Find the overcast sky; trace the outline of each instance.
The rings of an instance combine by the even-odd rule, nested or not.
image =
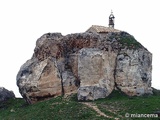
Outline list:
[[[160,57],[159,51],[160,47],[159,43],[160,39],[160,30],[159,32],[160,24],[160,9],[159,4],[160,0],[0,0],[0,40],[1,44],[0,51],[0,71],[1,75],[0,80],[0,85],[10,90],[13,90],[17,97],[21,96],[16,85],[16,76],[22,64],[26,62],[29,58],[30,59],[34,51],[36,40],[45,33],[52,32],[60,32],[64,35],[72,33],[83,32],[87,30],[91,25],[97,25],[108,26],[108,18],[112,10],[115,17],[115,28],[121,30],[126,31],[132,35],[152,53],[153,53],[153,63],[152,86],[159,89],[160,89],[159,67],[160,67],[159,57]]]

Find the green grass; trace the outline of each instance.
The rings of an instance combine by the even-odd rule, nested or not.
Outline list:
[[[22,98],[11,99],[3,103],[0,103],[0,120],[104,120],[109,119],[102,116],[98,116],[98,113],[94,110],[83,104],[77,101],[76,96],[75,94],[74,96],[66,98],[60,97],[55,98],[41,102],[36,103],[28,106]],[[154,89],[154,95],[137,97],[129,97],[118,91],[113,91],[113,93],[106,98],[90,102],[98,106],[98,108],[108,116],[110,116],[113,118],[118,118],[121,120],[129,119],[125,118],[125,113],[136,114],[134,113],[143,114],[148,114],[153,113],[156,111],[160,111],[160,93],[159,91]],[[146,119],[148,120],[152,118],[140,118],[140,120]],[[133,120],[137,118],[129,118]]]
[[[139,97],[129,97],[123,94],[118,91],[114,91],[111,96],[110,96],[107,98],[95,101],[101,111],[107,114],[109,114],[118,118],[124,119],[128,119],[124,117],[126,113],[133,114],[152,114],[156,111],[160,111],[160,95],[158,95],[156,94],[147,96],[147,95]],[[148,119],[152,119],[150,118],[139,118],[142,120]],[[134,119],[136,119],[135,117]],[[157,92],[158,94],[158,91]]]
[[[0,120],[14,120],[12,119],[19,120],[84,120],[100,120],[105,118],[97,115],[97,113],[93,110],[80,103],[79,103],[73,99],[67,100],[69,99],[63,99],[63,97],[58,97],[56,98],[55,98],[41,102],[34,104],[30,105],[26,105],[26,104],[23,99],[12,99],[2,104],[1,102],[0,116]]]
[[[124,46],[126,46],[131,49],[137,49],[141,47],[141,44],[132,36],[125,36],[121,37],[119,42]]]

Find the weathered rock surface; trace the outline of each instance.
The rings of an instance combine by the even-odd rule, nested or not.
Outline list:
[[[7,100],[11,98],[15,98],[15,93],[14,95],[13,91],[10,91],[4,88],[5,87],[0,87],[0,102]]]
[[[114,88],[114,75],[113,77],[114,72],[115,62],[110,61],[110,59],[114,61],[115,61],[116,57],[116,56],[113,52],[112,54],[106,51],[102,51],[98,49],[88,48],[84,48],[79,51],[78,64],[78,73],[80,80],[80,86],[78,90],[78,99],[81,100],[92,100],[100,98],[104,98],[110,94]]]
[[[29,103],[33,103],[45,99],[56,96],[67,94],[77,93],[78,100],[93,100],[106,97],[111,93],[113,89],[117,88],[125,93],[130,96],[148,94],[152,94],[151,83],[152,59],[152,54],[138,42],[134,38],[134,37],[125,32],[100,26],[92,26],[87,32],[81,33],[71,34],[63,36],[59,33],[49,33],[45,34],[37,40],[36,45],[34,52],[33,57],[24,64],[20,69],[17,75],[17,84],[19,88],[20,93],[25,99]]]
[[[129,50],[121,51],[120,51],[117,57],[117,64],[116,69],[115,82],[117,83],[117,87],[122,91],[128,95],[131,96],[137,95],[137,96],[145,94],[145,93],[148,94],[152,93],[151,84],[151,75],[152,65],[151,67],[152,55],[145,49],[131,50],[127,49]]]

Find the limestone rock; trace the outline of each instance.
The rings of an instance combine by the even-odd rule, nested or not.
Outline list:
[[[78,99],[81,100],[94,100],[100,98],[104,98],[110,94],[114,88],[114,78],[113,74],[114,72],[115,62],[113,62],[110,61],[111,58],[114,61],[115,61],[116,57],[116,56],[113,52],[112,54],[108,52],[104,51],[101,51],[97,49],[89,48],[83,48],[85,49],[81,49],[79,54],[78,61],[78,73],[80,81],[80,86],[78,90]]]
[[[136,41],[134,37],[126,32],[105,27],[101,26],[93,26],[83,33],[70,34],[63,36],[59,33],[49,33],[45,34],[38,39],[34,51],[32,58],[25,63],[20,69],[17,75],[17,85],[22,96],[28,103],[32,103],[57,96],[64,95],[69,95],[73,93],[77,93],[78,100],[93,100],[106,97],[116,88],[122,91],[126,94],[130,96],[148,94],[152,93],[151,85],[152,59],[152,54],[137,41]]]
[[[42,61],[48,58],[48,57],[52,57],[56,58],[60,56],[61,48],[59,44],[59,39],[63,37],[61,34],[62,33],[48,33],[46,34],[45,34],[38,39],[36,43],[36,48],[34,50],[33,58],[37,58],[40,61]]]
[[[54,60],[46,59],[44,61],[30,60],[25,63],[21,68],[18,75],[17,76],[17,84],[20,90],[21,95],[26,99],[28,103],[33,103],[37,101],[39,99],[46,99],[54,96],[58,96],[62,94],[61,83],[61,79],[57,68],[56,63]]]
[[[7,100],[11,98],[15,98],[15,93],[14,95],[13,91],[10,91],[4,88],[5,87],[0,87],[0,102]]]
[[[115,81],[117,85],[118,88],[125,93],[130,96],[139,96],[145,94],[150,94],[152,93],[151,84],[151,72],[152,68],[151,64],[152,58],[152,54],[150,53],[145,49],[133,50],[129,50],[129,49],[125,51],[120,51],[120,52],[117,57],[117,63],[116,70]]]
[[[62,84],[64,92],[64,94],[67,94],[70,93],[68,94],[75,93],[77,92],[76,79],[72,72],[68,71],[64,71],[62,74]]]

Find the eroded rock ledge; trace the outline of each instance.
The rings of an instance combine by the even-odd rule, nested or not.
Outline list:
[[[83,33],[71,34],[64,36],[59,33],[47,33],[42,36],[37,40],[36,45],[34,52],[33,57],[24,64],[20,69],[17,75],[17,85],[22,96],[28,103],[32,103],[53,97],[62,95],[66,95],[74,93],[77,93],[78,100],[94,100],[100,98],[104,98],[108,96],[115,88],[122,91],[126,94],[130,96],[139,96],[145,94],[152,94],[151,83],[152,61],[152,54],[129,34],[125,32],[100,26],[93,26]]]

